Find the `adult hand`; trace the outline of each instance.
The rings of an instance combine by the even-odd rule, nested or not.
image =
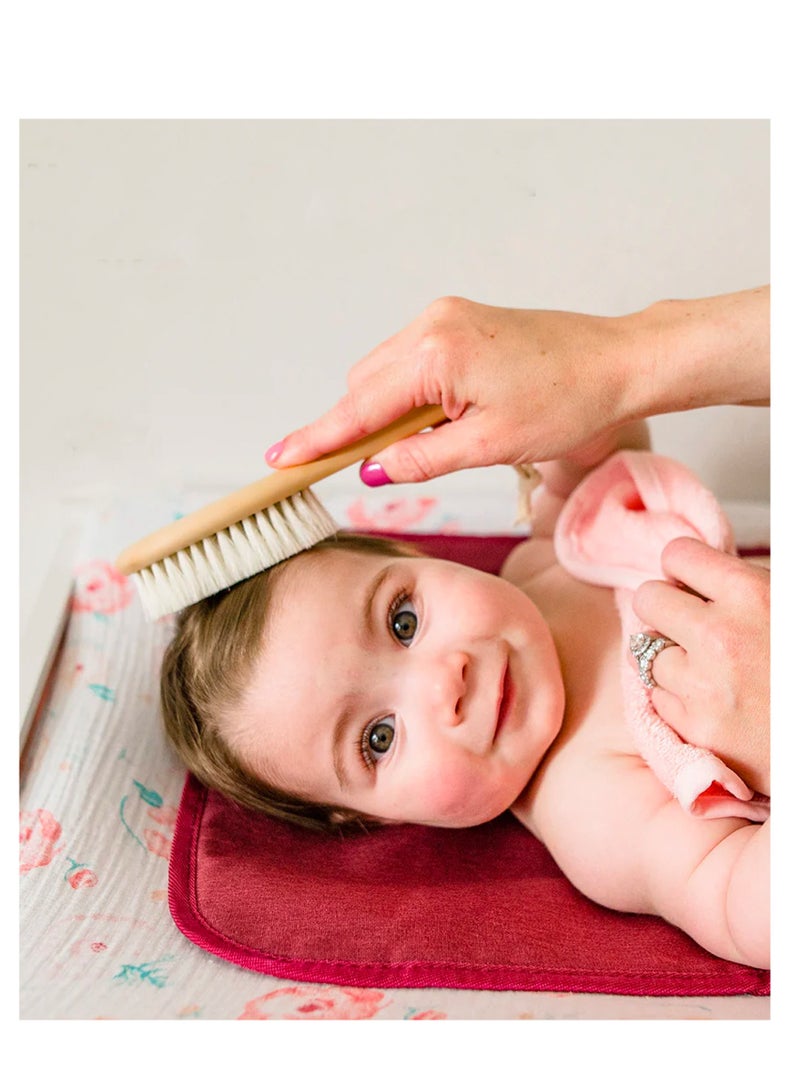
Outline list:
[[[441,404],[450,420],[429,433],[411,437],[376,454],[361,477],[369,484],[421,481],[459,469],[501,463],[518,465],[567,458],[611,429],[656,414],[715,404],[767,404],[769,392],[769,288],[760,288],[699,300],[665,300],[632,314],[609,318],[569,312],[498,308],[451,296],[436,301],[406,328],[376,348],[349,371],[348,392],[331,410],[270,448],[265,457],[276,468],[312,460],[383,427],[418,405]]]
[[[616,319],[562,312],[504,309],[453,297],[435,301],[409,326],[379,346],[353,367],[348,376],[349,393],[315,422],[290,434],[265,455],[276,468],[308,461],[379,429],[418,405],[441,404],[450,420],[434,430],[398,442],[374,457],[391,482],[421,481],[465,467],[499,464],[516,464],[553,459],[571,452],[616,422],[621,415],[617,401],[621,386],[614,371],[614,358],[624,353],[624,341]],[[367,473],[364,477],[367,484],[385,483],[385,478]]]
[[[770,672],[769,668],[770,592],[770,571],[688,537],[673,540],[662,552],[663,573],[675,583],[651,580],[641,585],[634,596],[633,609],[646,625],[677,642],[677,646],[664,649],[654,659],[652,673],[656,687],[651,694],[656,711],[684,740],[713,751],[755,790],[770,794]]]

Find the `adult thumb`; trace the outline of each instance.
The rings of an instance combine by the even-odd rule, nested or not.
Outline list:
[[[368,486],[423,482],[461,469],[492,464],[494,460],[489,454],[485,441],[477,442],[476,427],[471,418],[445,422],[429,431],[420,433],[391,445],[375,455],[361,466],[360,477]]]

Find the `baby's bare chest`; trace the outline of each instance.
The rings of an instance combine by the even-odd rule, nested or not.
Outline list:
[[[625,713],[622,678],[628,669],[636,676],[636,665],[626,649],[629,634],[622,631],[613,591],[581,584],[562,571],[544,572],[526,589],[549,621],[561,662],[566,698],[563,726],[529,785],[511,810],[549,849],[559,865],[580,890],[601,903],[632,912],[651,911],[638,884],[643,830],[653,816],[677,805],[636,750]]]
[[[529,592],[548,622],[559,654],[566,698],[564,723],[553,748],[553,753],[591,749],[633,754],[634,750],[624,711],[622,687],[623,671],[635,671],[635,662],[626,650],[629,633],[623,633],[612,590],[581,583],[559,568],[553,568],[531,580]]]

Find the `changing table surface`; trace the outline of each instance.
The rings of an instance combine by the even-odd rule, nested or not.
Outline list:
[[[211,956],[187,940],[173,924],[166,901],[170,844],[185,773],[162,737],[158,698],[160,659],[170,635],[170,620],[147,623],[129,582],[120,582],[110,564],[119,547],[179,513],[168,500],[153,504],[146,520],[138,513],[103,512],[91,523],[76,558],[75,581],[66,630],[28,739],[22,767],[20,811],[20,1012],[22,1019],[142,1019],[177,1020],[300,1019],[422,1020],[429,1019],[769,1019],[769,997],[645,998],[598,995],[426,989],[369,989],[300,983],[257,974]],[[440,482],[403,490],[402,498],[318,490],[327,507],[343,526],[400,531],[502,534],[512,533],[513,487],[507,497],[449,496]],[[768,543],[768,512],[742,512],[748,546]]]

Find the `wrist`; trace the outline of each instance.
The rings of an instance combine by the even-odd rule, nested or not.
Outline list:
[[[692,300],[661,300],[640,311],[615,320],[623,343],[629,349],[619,366],[625,369],[621,383],[620,418],[625,420],[719,404],[769,404],[769,286],[728,295]]]

